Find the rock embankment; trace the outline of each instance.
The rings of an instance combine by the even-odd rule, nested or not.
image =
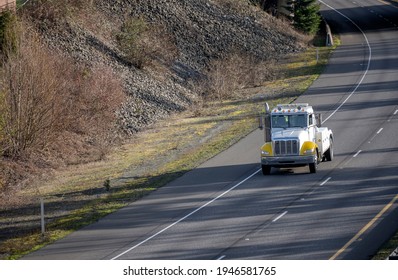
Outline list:
[[[206,69],[214,59],[219,59],[233,52],[249,56],[262,61],[268,58],[276,58],[302,49],[303,45],[301,36],[290,29],[287,25],[263,12],[256,7],[244,1],[222,0],[123,0],[115,1],[95,0],[90,8],[91,19],[88,15],[85,20],[67,19],[67,28],[58,28],[54,25],[41,23],[44,39],[51,47],[60,50],[78,61],[91,65],[106,65],[111,67],[117,76],[121,78],[129,98],[119,112],[120,124],[123,130],[129,133],[136,132],[173,112],[185,110],[198,99],[198,93],[192,81],[205,78]],[[154,69],[138,69],[127,62],[116,41],[116,36],[125,20],[132,18],[142,18],[150,24],[162,26],[172,39],[178,52],[173,62],[159,73]]]

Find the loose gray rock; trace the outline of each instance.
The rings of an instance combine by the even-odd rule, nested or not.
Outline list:
[[[118,48],[115,38],[106,38],[73,21],[68,21],[61,30],[50,25],[43,25],[42,34],[49,45],[68,54],[78,61],[90,65],[106,65],[111,67],[116,75],[122,79],[126,93],[129,95],[128,101],[121,107],[118,113],[120,126],[128,135],[139,131],[158,120],[166,117],[171,113],[185,110],[197,100],[200,94],[192,84],[193,80],[201,79],[205,76],[206,70],[212,60],[222,58],[233,52],[249,55],[259,60],[274,59],[303,49],[301,36],[276,19],[244,1],[214,0],[122,0],[115,1],[97,0],[93,2],[95,10],[103,16],[102,24],[117,32],[125,19],[131,17],[144,18],[148,23],[162,25],[174,39],[179,54],[173,63],[167,67],[168,74],[160,80],[154,71],[137,69],[126,61],[123,54]]]

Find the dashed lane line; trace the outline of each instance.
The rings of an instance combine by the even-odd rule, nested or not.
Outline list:
[[[224,192],[213,199],[209,201],[200,207],[194,210],[188,214],[163,229],[152,235],[147,238],[134,246],[124,251],[111,259],[111,260],[115,260],[135,249],[144,244],[171,228],[185,220],[197,212],[219,199],[247,181],[261,171],[261,169],[259,169],[229,189]]]

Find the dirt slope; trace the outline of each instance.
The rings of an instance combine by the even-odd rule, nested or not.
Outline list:
[[[206,79],[205,74],[212,60],[224,57],[232,52],[250,56],[257,60],[263,60],[279,58],[286,54],[298,51],[303,47],[302,37],[290,29],[287,25],[263,12],[256,7],[243,1],[231,0],[140,0],[120,0],[116,1],[100,0],[87,1],[70,0],[65,3],[78,8],[66,8],[67,12],[64,20],[54,19],[61,8],[52,13],[37,12],[41,7],[40,1],[34,1],[25,7],[32,12],[37,25],[48,45],[81,62],[89,65],[98,64],[111,66],[118,76],[122,77],[129,100],[119,112],[121,127],[130,134],[138,131],[160,118],[164,118],[171,113],[184,110],[197,100],[199,93],[197,87],[198,81]],[[152,27],[161,26],[176,49],[177,54],[171,63],[144,69],[137,69],[125,60],[125,56],[118,46],[116,37],[125,21],[131,18],[142,18]],[[162,48],[163,38],[158,37],[158,43]]]

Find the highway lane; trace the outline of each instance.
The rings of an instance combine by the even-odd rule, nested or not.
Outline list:
[[[259,174],[259,148],[263,142],[262,132],[256,131],[220,155],[145,198],[51,245],[27,256],[26,259],[327,259],[331,258],[367,259],[397,226],[398,213],[396,200],[398,180],[396,172],[398,166],[397,147],[398,103],[397,96],[398,58],[397,49],[398,30],[394,25],[398,9],[375,0],[371,1],[324,1],[338,8],[337,12],[323,5],[323,12],[334,29],[340,30],[343,44],[334,54],[324,74],[314,84],[309,91],[296,101],[312,103],[317,110],[324,113],[325,125],[333,129],[335,137],[335,161],[320,164],[318,173],[309,175],[307,167],[290,170],[273,170],[271,177]],[[374,219],[380,213],[380,219]]]

